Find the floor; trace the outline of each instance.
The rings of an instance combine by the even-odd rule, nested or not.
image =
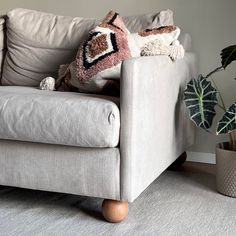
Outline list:
[[[187,173],[188,172],[195,173],[199,173],[215,175],[216,171],[216,166],[213,164],[200,163],[194,162],[185,162],[182,166],[178,167],[176,167],[174,171],[183,171]]]
[[[194,163],[185,163],[182,167],[174,171],[166,171],[145,190],[135,202],[130,205],[130,210],[129,217],[123,222],[119,224],[114,224],[108,223],[101,217],[101,207],[102,199],[94,198],[58,193],[37,191],[8,187],[0,187],[0,236],[22,236],[73,235],[93,235],[97,236],[102,235],[151,235],[170,236],[174,235],[187,236],[203,235],[226,236],[236,235],[236,199],[227,197],[217,193],[215,186],[215,166],[206,164]]]

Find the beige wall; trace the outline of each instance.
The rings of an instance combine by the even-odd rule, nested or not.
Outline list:
[[[63,15],[97,17],[102,18],[108,10],[113,9],[117,11],[122,15],[128,15],[158,11],[161,9],[171,8],[175,14],[175,21],[185,32],[190,32],[193,38],[193,50],[199,55],[199,66],[201,74],[205,74],[220,64],[219,54],[220,50],[226,46],[232,44],[236,44],[236,32],[235,28],[236,16],[235,12],[236,6],[236,0],[147,0],[143,1],[139,0],[119,0],[115,1],[107,0],[88,0],[84,1],[80,0],[42,0],[38,1],[26,0],[0,0],[0,15],[11,9],[17,7],[23,7],[45,11]],[[228,105],[234,100],[236,100],[236,82],[232,79],[236,77],[236,62],[229,67],[225,73],[220,73],[215,76],[216,81],[219,81],[219,86],[223,92],[223,95]],[[196,143],[191,149],[192,151],[205,152],[214,152],[215,142],[218,142],[219,138],[216,139],[215,136],[198,130],[197,135]]]

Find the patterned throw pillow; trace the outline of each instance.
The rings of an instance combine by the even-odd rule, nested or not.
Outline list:
[[[119,78],[121,61],[131,57],[131,52],[129,47],[128,34],[129,33],[122,19],[117,12],[110,11],[104,21],[103,21],[94,29],[90,32],[88,38],[80,47],[75,60],[68,66],[63,68],[63,65],[59,72],[59,78],[56,83],[56,90],[66,90],[84,92],[102,93],[104,88],[107,92],[109,86],[113,86],[115,82],[110,81],[110,79]]]

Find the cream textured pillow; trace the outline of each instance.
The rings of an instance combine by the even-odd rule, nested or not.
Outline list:
[[[158,41],[162,44],[168,46],[173,42],[177,40],[180,34],[180,29],[176,26],[173,25],[169,26],[164,26],[157,28],[151,29],[147,29],[137,33],[130,34],[129,37],[132,37],[133,39],[136,43],[137,47],[141,50],[146,44],[151,42],[154,41]]]
[[[57,90],[77,90],[80,92],[84,92],[101,93],[104,88],[111,83],[109,79],[119,78],[120,72],[120,66],[122,61],[131,57],[132,55],[129,47],[128,34],[129,33],[123,21],[122,17],[120,17],[118,13],[111,11],[103,21],[89,33],[88,39],[80,46],[76,57],[76,61],[73,61],[62,76],[57,80],[56,87]]]
[[[161,44],[159,40],[155,40],[153,41],[148,43],[142,48],[141,53],[142,56],[149,56],[166,55],[168,56],[174,61],[178,60],[176,59],[181,59],[184,57],[185,53],[185,51],[183,47],[178,40],[176,40],[170,45]]]

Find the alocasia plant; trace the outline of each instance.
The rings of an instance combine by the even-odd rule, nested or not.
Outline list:
[[[226,69],[228,65],[232,62],[236,60],[236,44],[231,46],[227,47],[221,51],[221,66],[218,67],[205,76],[199,74],[198,78],[192,78],[184,92],[184,97],[185,103],[189,111],[190,115],[190,119],[194,122],[196,126],[200,127],[207,131],[212,125],[213,120],[216,114],[215,107],[217,104],[224,112],[222,119],[218,123],[217,130],[216,134],[224,134],[228,133],[230,137],[230,148],[236,151],[236,141],[232,133],[232,132],[236,130],[236,100],[227,110],[226,108],[221,94],[215,82],[211,76],[215,73],[222,70]]]

